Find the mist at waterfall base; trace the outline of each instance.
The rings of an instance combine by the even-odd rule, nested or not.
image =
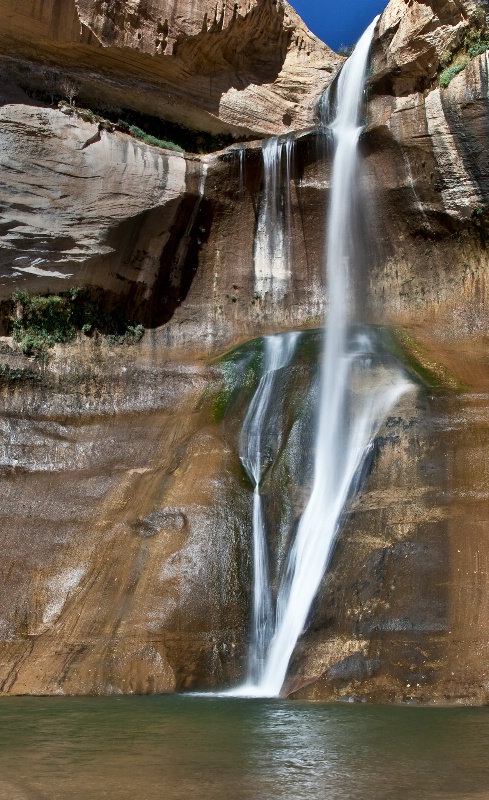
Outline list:
[[[264,338],[261,376],[244,421],[240,439],[240,458],[254,487],[253,504],[253,562],[252,625],[248,676],[244,684],[231,691],[234,695],[272,697],[280,694],[295,645],[306,623],[309,611],[329,562],[341,517],[374,437],[393,406],[410,385],[397,363],[375,368],[375,336],[365,329],[353,331],[355,316],[349,300],[356,270],[353,219],[359,212],[356,185],[358,177],[357,147],[362,128],[360,122],[370,46],[377,20],[372,21],[339,75],[334,92],[327,90],[320,104],[323,134],[335,139],[327,233],[328,316],[324,352],[322,360],[312,490],[280,571],[271,567],[266,522],[261,501],[261,483],[270,465],[270,441],[277,439],[276,420],[277,397],[283,396],[283,372],[290,366],[299,335],[293,332]],[[263,146],[264,194],[258,222],[254,264],[258,291],[283,296],[290,277],[291,258],[286,245],[289,238],[290,204],[288,191],[283,201],[280,185],[282,150],[286,149],[286,186],[291,179],[291,139],[280,142],[276,137]],[[272,592],[272,572],[279,585],[275,599]]]

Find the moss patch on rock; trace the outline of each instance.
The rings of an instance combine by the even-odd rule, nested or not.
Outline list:
[[[207,398],[210,402],[212,416],[215,421],[222,421],[234,406],[237,400],[249,399],[259,380],[263,356],[263,339],[256,339],[231,349],[212,362],[217,368],[219,378],[209,391],[211,396]]]
[[[432,391],[450,391],[454,392],[463,391],[466,387],[458,381],[454,375],[442,364],[434,359],[427,349],[417,342],[406,328],[397,326],[385,330],[385,335],[390,342],[392,349],[396,356],[407,368],[411,374]]]

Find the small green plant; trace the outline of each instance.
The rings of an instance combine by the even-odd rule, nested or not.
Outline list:
[[[97,122],[100,118],[90,109],[84,109],[79,111],[78,112],[79,116],[86,121],[90,122],[93,124]]]
[[[445,69],[450,66],[453,57],[451,52],[450,51],[447,51],[443,52],[440,58],[440,66],[444,69]]]
[[[489,48],[489,32],[487,29],[486,10],[479,5],[471,16],[470,25],[466,31],[462,43],[456,48],[455,52],[445,51],[440,58],[440,64],[442,71],[439,77],[439,84],[442,88],[446,88],[454,77],[464,69],[471,59],[484,52]]]
[[[162,140],[146,133],[136,125],[125,126],[125,123],[120,119],[118,124],[122,127],[127,127],[128,131],[136,138],[150,145],[172,150],[179,152],[184,152],[183,148],[173,142]]]
[[[469,56],[472,58],[486,51],[489,47],[489,33],[486,28],[486,13],[484,9],[479,6],[471,17],[471,24],[464,38],[464,46]]]
[[[10,328],[13,339],[19,343],[21,351],[27,356],[46,357],[50,348],[56,344],[73,340],[79,331],[88,337],[96,332],[107,335],[108,339],[114,343],[128,344],[137,343],[142,339],[145,330],[142,324],[133,324],[127,321],[119,310],[109,311],[105,308],[103,292],[96,290],[84,290],[75,288],[57,295],[32,295],[24,291],[16,291],[12,297],[13,309]]]
[[[469,56],[472,58],[476,56],[485,52],[489,47],[489,35],[487,33],[483,35],[472,41],[467,51]]]
[[[128,325],[124,335],[126,343],[136,342],[135,343],[139,342],[143,338],[145,331],[143,324],[138,324],[134,326]]]
[[[38,382],[42,380],[40,373],[35,371],[30,368],[22,367],[12,367],[7,364],[0,364],[0,383],[28,382]]]
[[[446,68],[441,74],[439,78],[439,85],[443,88],[447,88],[453,78],[462,71],[464,70],[469,60],[469,56],[463,56],[458,62],[458,63]]]
[[[14,293],[12,298],[15,305],[15,315],[12,321],[12,337],[18,342],[23,353],[27,355],[41,355],[57,343],[68,341],[76,336],[76,330],[73,320],[73,312],[68,298],[57,295],[42,296],[38,295],[30,295],[22,290]]]

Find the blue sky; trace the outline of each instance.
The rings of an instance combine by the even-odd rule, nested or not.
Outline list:
[[[383,11],[387,4],[387,0],[288,0],[303,19],[313,33],[335,50],[342,44],[347,46],[355,43],[374,17]]]

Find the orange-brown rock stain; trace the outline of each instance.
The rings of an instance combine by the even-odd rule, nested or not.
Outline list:
[[[155,375],[155,392],[147,400],[150,407],[105,414],[96,408],[105,398],[89,399],[94,386],[88,381],[83,391],[92,412],[73,414],[68,397],[65,415],[48,412],[48,422],[31,396],[31,414],[16,419],[25,437],[25,465],[4,467],[1,477],[3,503],[3,552],[0,601],[1,638],[0,687],[4,694],[88,694],[165,692],[185,687],[224,683],[240,673],[244,630],[248,612],[240,560],[246,573],[247,555],[242,551],[239,505],[248,502],[240,485],[239,468],[206,404],[201,402],[204,368],[188,366],[175,397],[158,398],[158,391],[165,393],[165,379],[179,384],[179,369],[171,366],[166,376]],[[125,384],[127,405],[143,404],[129,397],[141,378],[136,368]],[[38,454],[34,441],[45,437],[40,449],[49,451],[43,463],[27,463]],[[54,437],[70,442],[74,449],[60,455]],[[112,374],[107,391],[120,381]],[[40,394],[53,395],[47,387]]]

